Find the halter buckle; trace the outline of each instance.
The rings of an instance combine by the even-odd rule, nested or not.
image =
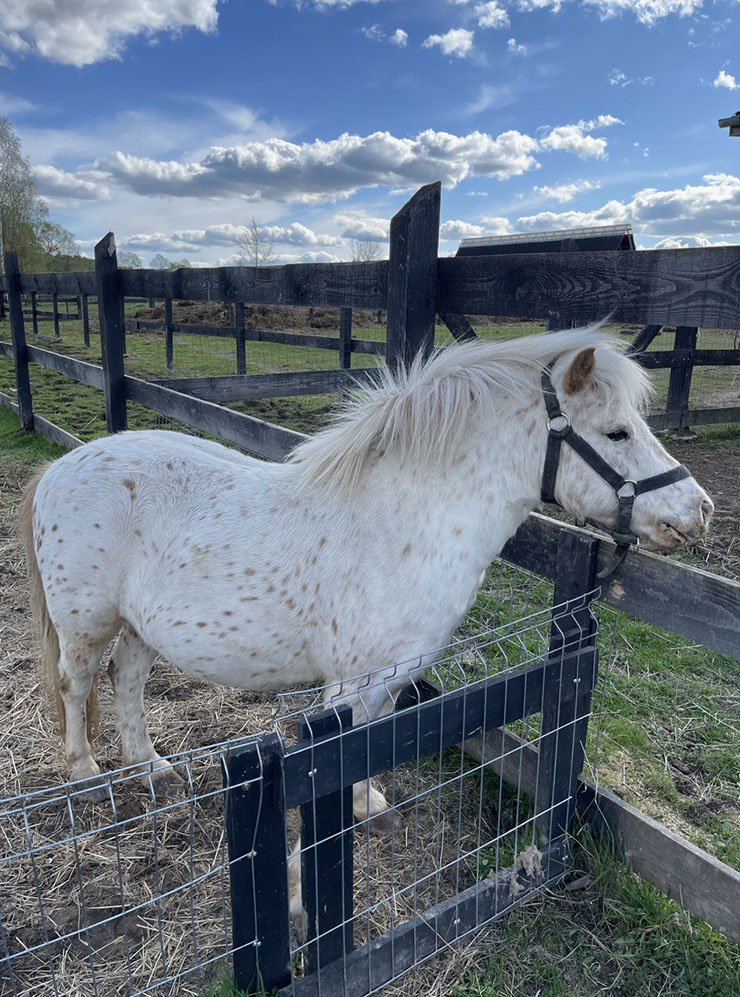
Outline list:
[[[549,434],[558,437],[562,437],[570,430],[571,426],[570,420],[567,414],[561,412],[557,415],[547,419],[547,429]],[[561,420],[562,424],[559,427],[554,424]]]
[[[632,479],[625,479],[622,485],[616,490],[616,494],[619,499],[626,498],[633,498],[636,496],[637,482]]]

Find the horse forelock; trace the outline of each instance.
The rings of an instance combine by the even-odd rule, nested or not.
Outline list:
[[[392,450],[403,460],[412,459],[433,467],[443,465],[458,452],[474,418],[479,422],[489,415],[502,415],[507,401],[516,401],[529,392],[543,369],[558,365],[565,369],[572,358],[585,347],[596,346],[594,384],[608,405],[620,399],[642,410],[651,392],[647,373],[624,355],[621,342],[597,326],[529,336],[505,342],[477,340],[454,344],[425,360],[418,356],[408,369],[381,368],[377,384],[358,388],[337,415],[332,424],[295,449],[288,459],[300,467],[302,484],[332,486],[344,491],[352,489],[370,460]]]

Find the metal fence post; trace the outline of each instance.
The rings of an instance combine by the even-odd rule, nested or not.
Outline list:
[[[125,430],[127,423],[124,372],[124,336],[121,322],[122,310],[115,242],[113,233],[109,232],[95,247],[95,262],[102,361],[104,376],[105,401],[107,430],[110,434]]]
[[[543,701],[535,809],[538,830],[549,844],[568,832],[574,810],[578,778],[583,768],[585,744],[593,690],[598,666],[597,627],[589,607],[597,581],[596,576],[599,539],[567,529],[559,534],[553,603],[555,607],[569,600],[583,600],[560,618],[554,617],[551,629],[550,646],[543,687]],[[548,877],[557,875],[567,867],[564,861],[555,862],[549,859]],[[564,652],[575,650],[582,653],[564,658]]]
[[[7,292],[13,348],[19,416],[23,428],[32,430],[34,424],[29,372],[21,291],[20,271],[16,252],[6,252],[4,259]]]
[[[288,893],[286,841],[286,817],[281,744],[275,734],[229,753],[225,761],[225,813],[231,890],[232,938],[235,988],[246,995],[269,994],[291,982],[289,898]]]
[[[307,973],[315,972],[351,951],[353,946],[353,789],[350,784],[334,792],[311,800],[301,805],[301,856],[303,901],[307,916],[307,941],[318,939],[307,950]],[[322,764],[334,766],[340,778],[344,759],[341,732],[352,727],[352,708],[345,706],[301,719],[298,728],[299,747],[305,742],[305,754],[312,758],[311,743],[319,739],[333,738],[331,759],[322,760]]]
[[[434,345],[436,308],[441,182],[423,186],[392,219],[390,230],[390,257],[388,266],[386,361],[389,366],[409,365],[419,351],[430,355]]]

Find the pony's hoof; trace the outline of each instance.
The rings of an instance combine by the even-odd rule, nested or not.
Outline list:
[[[376,835],[386,837],[392,834],[396,825],[396,816],[393,808],[389,808],[373,816],[368,821],[370,832]]]
[[[102,803],[110,798],[109,788],[107,782],[101,782],[100,776],[93,776],[88,779],[82,780],[77,780],[73,783],[72,796],[73,800],[86,803]]]
[[[169,765],[165,768],[161,768],[145,776],[145,783],[156,798],[167,797],[175,797],[183,795],[185,788],[185,780]]]

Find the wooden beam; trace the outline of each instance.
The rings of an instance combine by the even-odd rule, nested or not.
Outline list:
[[[632,356],[638,353],[644,352],[647,348],[660,333],[662,327],[657,325],[645,325],[635,337],[627,353]]]
[[[105,380],[103,367],[74,359],[65,355],[42,349],[38,347],[29,345],[27,349],[29,360],[46,368],[54,370],[65,376],[99,389],[104,389]]]
[[[667,396],[666,409],[666,414],[680,413],[680,427],[688,424],[685,418],[685,413],[688,409],[690,392],[693,370],[693,364],[685,363],[680,366],[675,366],[671,369]],[[674,349],[679,355],[692,352],[696,347],[698,327],[680,325],[676,327]]]
[[[740,365],[740,350],[701,350],[689,348],[661,351],[651,351],[632,357],[636,362],[647,369],[680,368],[699,366],[731,366]]]
[[[247,400],[274,397],[284,397],[338,392],[342,389],[377,381],[380,375],[378,368],[358,368],[350,371],[338,369],[320,371],[304,371],[267,374],[233,375],[164,379],[153,382],[173,390],[221,404],[230,401]]]
[[[352,316],[352,308],[340,308],[339,363],[339,367],[343,369],[349,369],[351,365]]]
[[[657,413],[648,416],[646,420],[649,426],[656,431],[661,431],[669,429],[676,429],[683,425],[691,426],[732,424],[740,422],[740,407],[726,407],[713,409],[690,409],[680,412]]]
[[[74,296],[81,293],[96,294],[96,282],[95,271],[90,271],[59,273],[24,273],[21,278],[21,287],[22,293],[29,293],[33,292],[67,294]]]
[[[304,434],[291,431],[256,418],[141,379],[125,375],[124,384],[127,399],[138,402],[175,420],[213,435],[222,440],[234,443],[248,450],[273,460],[282,460],[299,443],[307,438]]]
[[[462,342],[479,338],[465,315],[452,313],[443,313],[439,316],[457,341]]]
[[[108,433],[115,433],[126,429],[126,392],[124,384],[124,332],[121,319],[121,295],[114,234],[110,231],[95,247],[95,257],[102,359],[104,378],[106,421]]]
[[[440,258],[437,309],[438,313],[496,314],[543,319],[556,310],[562,323],[573,320],[583,323],[608,317],[617,322],[733,328],[740,328],[740,246],[699,249],[659,250],[628,252],[603,252],[524,254]]]
[[[387,292],[387,261],[356,263],[320,263],[290,264],[282,266],[248,267],[184,268],[169,271],[155,270],[122,270],[123,290],[126,296],[154,296],[160,298],[188,299],[298,306],[319,305],[328,307],[385,308]]]
[[[24,429],[33,429],[33,409],[28,364],[28,357],[21,294],[21,278],[17,254],[13,252],[6,252],[4,259],[4,265],[9,307],[17,397],[21,424]]]
[[[431,354],[434,345],[437,285],[437,273],[441,187],[441,182],[423,186],[390,221],[390,258],[388,262],[386,360],[389,366],[409,365],[418,353]]]

